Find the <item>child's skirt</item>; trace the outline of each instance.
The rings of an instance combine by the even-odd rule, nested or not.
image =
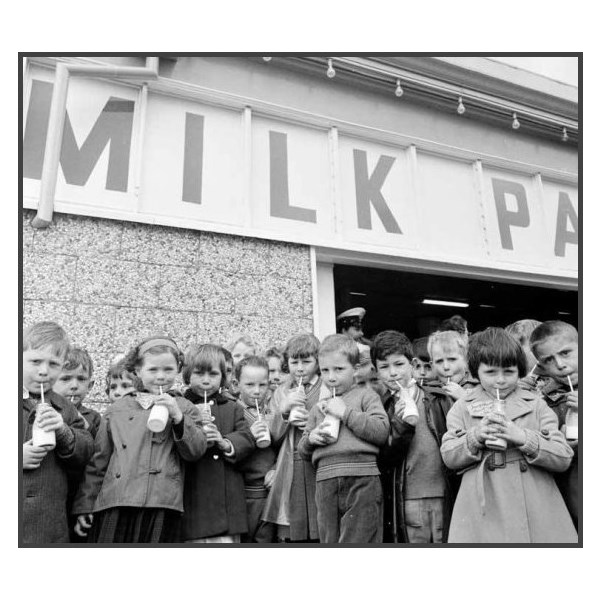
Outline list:
[[[180,541],[181,513],[169,509],[120,507],[105,510],[94,514],[93,524],[88,537],[90,543],[176,543]]]

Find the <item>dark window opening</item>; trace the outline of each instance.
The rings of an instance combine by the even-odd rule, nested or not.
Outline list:
[[[395,329],[403,332],[411,339],[428,335],[437,329],[443,320],[455,314],[463,316],[467,320],[469,332],[475,332],[490,326],[504,327],[520,319],[536,319],[540,321],[559,319],[578,327],[578,292],[528,285],[466,278],[452,277],[340,265],[335,265],[334,270],[335,302],[336,314],[355,306],[362,306],[367,310],[363,325],[365,336],[372,339],[378,332],[387,329]],[[424,299],[467,303],[469,307],[460,307],[423,304]]]

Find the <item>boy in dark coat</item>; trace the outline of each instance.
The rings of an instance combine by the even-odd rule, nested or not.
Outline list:
[[[381,448],[379,459],[384,495],[384,542],[397,543],[440,543],[446,540],[453,500],[457,489],[455,478],[443,464],[439,450],[442,437],[446,430],[445,416],[452,405],[452,399],[443,392],[439,394],[427,393],[412,380],[414,363],[412,345],[405,335],[396,331],[388,330],[377,335],[373,342],[372,357],[380,378],[388,389],[383,402],[391,424],[390,433],[386,445]],[[418,412],[418,416],[405,417],[406,402],[412,397]]]
[[[257,446],[253,453],[238,465],[239,470],[243,472],[244,477],[248,524],[248,533],[241,537],[242,543],[271,543],[276,541],[276,524],[262,521],[262,515],[268,493],[265,478],[266,474],[275,468],[276,454],[271,442],[268,423],[272,420],[272,414],[266,402],[269,392],[269,364],[265,358],[258,356],[250,356],[241,360],[235,367],[235,378],[238,383],[239,395],[238,404],[243,409],[245,418]]]
[[[95,410],[83,405],[83,401],[94,385],[93,376],[93,364],[90,354],[84,349],[71,347],[67,355],[62,371],[53,387],[53,391],[70,401],[83,420],[85,429],[90,433],[95,440],[101,421],[101,415]],[[70,541],[74,543],[81,543],[87,541],[75,532],[76,518],[71,512],[73,501],[80,483],[83,479],[86,466],[69,472],[69,488],[67,502]]]
[[[530,339],[531,349],[543,371],[543,374],[551,378],[542,390],[543,398],[559,419],[559,428],[565,433],[565,420],[568,410],[578,411],[578,331],[568,323],[560,321],[545,321],[532,332]],[[571,440],[567,436],[567,441],[574,451],[574,455],[571,465],[567,471],[555,474],[555,480],[564,499],[576,529],[578,528],[579,488],[578,465],[578,439]]]
[[[51,390],[61,371],[69,346],[67,335],[60,326],[52,322],[39,322],[25,330],[23,334],[22,407],[23,462],[22,499],[22,542],[28,544],[69,543],[67,512],[68,470],[83,468],[93,453],[93,441],[81,418],[72,404]],[[56,444],[40,445],[34,444],[34,430],[54,433]]]

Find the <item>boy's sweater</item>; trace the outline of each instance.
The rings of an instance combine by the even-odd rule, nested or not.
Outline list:
[[[306,460],[311,460],[317,469],[316,480],[320,481],[336,477],[351,476],[364,476],[379,475],[376,459],[380,446],[386,442],[389,431],[389,420],[378,395],[372,389],[354,387],[342,396],[346,409],[340,424],[339,434],[336,442],[323,446],[314,445],[309,440],[310,432],[321,424],[325,416],[324,409],[326,401],[319,402],[310,411],[306,428],[298,446],[298,453]]]

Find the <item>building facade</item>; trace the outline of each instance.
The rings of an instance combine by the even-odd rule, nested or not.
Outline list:
[[[468,317],[471,330],[487,325],[505,325],[519,318],[561,318],[577,324],[578,252],[578,89],[483,58],[386,57],[32,57],[23,62],[23,307],[25,323],[52,318],[64,325],[75,343],[90,349],[100,380],[111,358],[145,335],[163,330],[183,346],[195,341],[225,342],[235,331],[251,334],[262,348],[283,344],[293,333],[310,331],[321,337],[335,331],[335,314],[356,304],[367,308],[366,334],[385,328],[402,329],[412,338],[428,334],[444,318],[458,312]],[[100,408],[105,396],[99,384],[90,400]]]

